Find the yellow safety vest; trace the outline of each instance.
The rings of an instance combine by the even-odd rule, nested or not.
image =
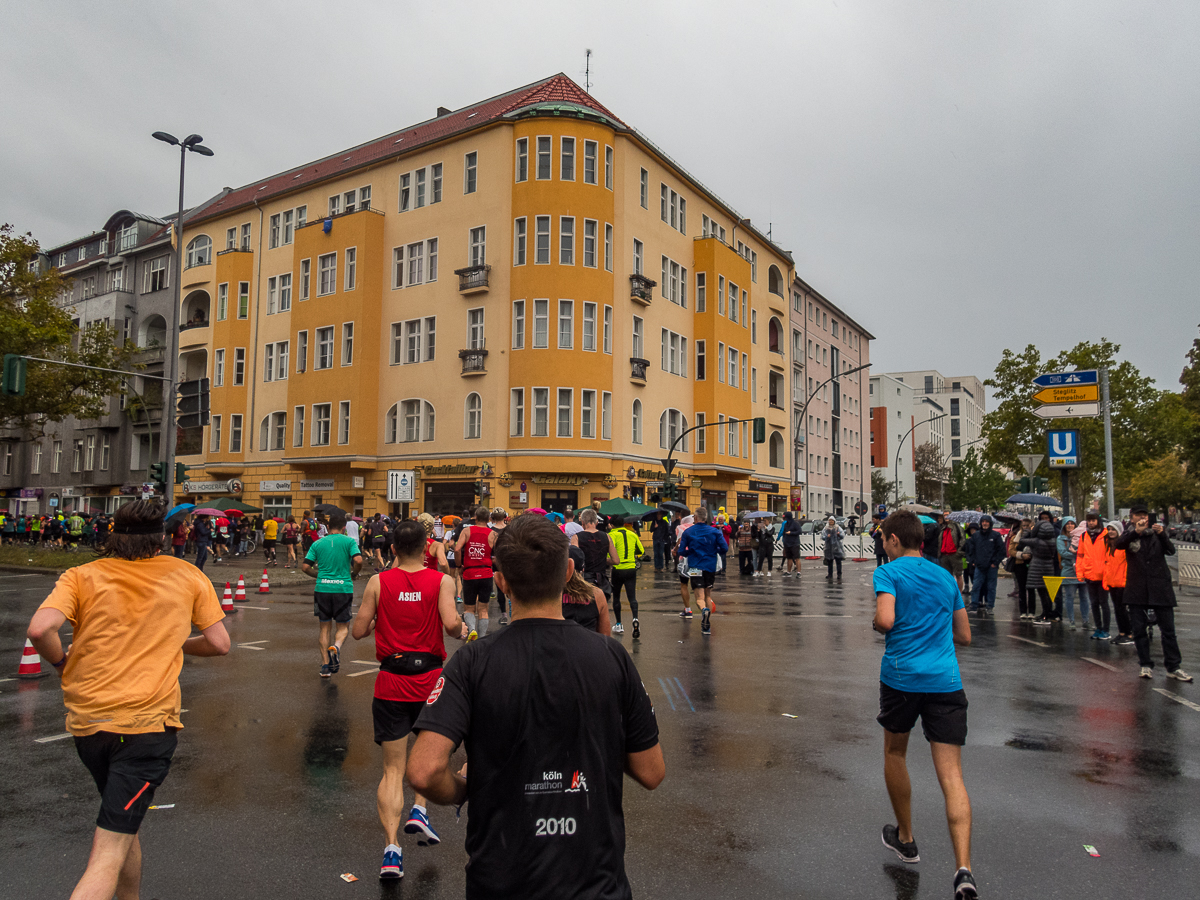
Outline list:
[[[637,560],[645,553],[644,549],[637,535],[623,527],[612,531],[612,537],[621,561],[612,567],[617,570],[627,570],[635,568]],[[619,535],[622,540],[617,540]]]

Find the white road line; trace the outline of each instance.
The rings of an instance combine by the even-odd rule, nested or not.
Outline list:
[[[237,644],[240,649],[259,651],[265,651],[266,648],[245,644]]]
[[[1196,711],[1200,712],[1200,705],[1192,701],[1186,699],[1163,688],[1156,687],[1152,690],[1178,703]]]
[[[36,739],[35,742],[43,744],[46,743],[61,740],[73,736],[69,733],[64,733]]]
[[[1080,657],[1085,661],[1114,672],[1119,671],[1118,668],[1109,664],[1093,658],[1087,657]]]
[[[374,668],[366,669],[356,672],[347,674],[346,677],[357,677],[373,673],[379,670],[377,667],[372,667]]]
[[[16,680],[15,678],[0,678],[0,682],[4,682]]]
[[[850,618],[855,616],[850,614],[799,614],[786,617],[815,618]]]
[[[266,639],[262,639],[260,640],[251,641],[245,642],[241,642],[238,646],[249,646],[257,644],[266,643],[270,641]]]
[[[269,610],[269,607],[245,606],[238,605],[235,609],[246,609],[265,610]]]
[[[1008,635],[1010,638],[1044,648],[1047,648],[1049,645],[1026,638],[1014,635]]]
[[[373,666],[377,667],[379,665],[378,661],[372,660],[350,660],[349,662],[356,664],[363,665]]]

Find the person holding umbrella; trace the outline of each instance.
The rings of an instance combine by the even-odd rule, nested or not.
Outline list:
[[[832,579],[835,562],[836,564],[838,581],[842,578],[842,562],[845,556],[843,542],[845,534],[838,525],[835,517],[831,515],[827,520],[826,526],[822,533],[822,537],[824,544],[823,556],[827,571],[827,579]]]

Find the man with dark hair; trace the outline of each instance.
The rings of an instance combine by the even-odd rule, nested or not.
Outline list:
[[[215,657],[228,653],[230,642],[213,585],[194,566],[171,555],[161,555],[164,535],[163,506],[155,501],[137,500],[118,510],[101,559],[66,571],[32,619],[27,634],[37,650],[61,677],[68,730],[74,737],[76,750],[101,794],[101,805],[87,868],[71,897],[81,900],[127,900],[138,897],[143,857],[137,831],[168,771],[176,748],[181,702],[179,679],[184,654]],[[72,645],[64,652],[58,631],[69,620],[73,627]],[[202,633],[191,637],[193,626]]]
[[[377,809],[387,840],[379,877],[396,878],[403,876],[402,851],[397,841],[404,808],[403,779],[407,753],[407,737],[441,673],[445,652],[443,632],[464,641],[468,631],[456,608],[453,580],[439,571],[425,567],[426,531],[424,524],[414,520],[400,521],[393,533],[396,566],[369,579],[353,628],[353,637],[359,641],[374,632],[376,655],[381,667],[375,682],[372,709],[376,742],[383,750],[384,773],[377,791]],[[419,843],[437,844],[441,840],[430,824],[424,797],[418,792],[404,828],[405,833],[422,835]]]
[[[661,783],[665,770],[653,708],[630,656],[619,643],[562,618],[562,587],[573,574],[566,535],[540,515],[520,515],[507,527],[495,546],[498,584],[511,600],[513,612],[510,627],[460,649],[447,663],[420,716],[407,773],[414,788],[439,805],[468,805],[466,897],[470,900],[577,897],[629,898],[631,894],[624,867],[623,771],[650,790]],[[470,763],[470,777],[456,773],[450,757],[464,743]]]
[[[455,549],[461,570],[464,617],[470,630],[469,641],[486,635],[489,623],[489,605],[493,587],[492,549],[495,545],[498,533],[488,527],[490,510],[481,504],[473,512],[474,523],[463,528],[456,541]]]
[[[695,523],[681,535],[678,550],[679,555],[687,558],[688,574],[692,591],[702,612],[701,630],[704,636],[711,635],[711,613],[713,605],[711,590],[714,583],[719,554],[728,551],[728,544],[721,530],[709,524],[709,510],[701,506],[695,513]]]
[[[983,515],[980,520],[978,531],[970,537],[966,544],[966,558],[975,568],[974,583],[972,589],[972,599],[969,611],[975,611],[982,616],[990,614],[994,608],[999,568],[1007,554],[1006,544],[1002,535],[993,528],[994,522],[991,516]]]
[[[1123,600],[1129,611],[1140,668],[1140,678],[1153,678],[1153,661],[1150,654],[1150,640],[1148,634],[1148,613],[1153,608],[1160,634],[1167,677],[1183,682],[1190,682],[1194,679],[1181,668],[1182,659],[1175,632],[1174,615],[1177,603],[1165,557],[1176,553],[1176,549],[1161,523],[1151,523],[1148,506],[1139,502],[1131,508],[1132,527],[1117,538],[1114,548],[1126,551],[1127,577]]]
[[[349,623],[352,617],[353,583],[363,566],[363,559],[359,545],[345,534],[346,516],[339,513],[330,517],[328,534],[311,544],[301,565],[302,572],[317,581],[314,590],[314,615],[319,619],[319,643],[322,661],[320,676],[326,679],[340,670],[340,650],[349,632]]]
[[[920,551],[927,533],[915,513],[902,509],[889,515],[882,523],[884,547],[891,563],[873,571],[877,606],[872,628],[887,636],[881,666],[879,723],[884,729],[885,781],[898,824],[883,826],[882,841],[906,863],[920,862],[911,822],[911,787],[906,762],[909,734],[919,717],[931,751],[936,772],[945,797],[946,813],[957,866],[954,882],[956,900],[969,900],[978,896],[970,865],[971,809],[961,770],[961,749],[967,734],[967,705],[953,645],[971,643],[969,619],[955,581],[937,562],[923,559]]]

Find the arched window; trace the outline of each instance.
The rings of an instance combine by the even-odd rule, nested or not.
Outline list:
[[[632,442],[638,444],[642,444],[642,402],[636,398],[633,403],[632,420]]]
[[[686,417],[676,409],[666,409],[660,417],[660,449],[670,450],[675,441],[688,427]],[[685,435],[680,443],[675,449],[681,452],[688,452],[687,439]]]
[[[401,401],[389,409],[385,417],[385,443],[403,443],[423,441],[433,441],[435,437],[435,416],[434,407],[426,401],[415,398]]]
[[[270,429],[270,414],[262,419],[260,424],[259,447],[260,452],[268,450]]]
[[[769,465],[773,468],[784,468],[784,442],[781,434],[777,431],[773,431],[770,437],[769,448]]]
[[[197,266],[210,264],[212,260],[212,241],[207,235],[199,235],[188,244],[186,254],[186,268]]]
[[[782,329],[781,323],[777,317],[772,317],[769,322],[768,331],[768,342],[770,351],[781,353]]]
[[[465,403],[465,424],[464,437],[468,439],[477,439],[481,437],[481,397],[476,393],[472,393],[467,396]]]
[[[143,348],[152,347],[163,347],[166,343],[166,320],[162,315],[153,314],[142,320],[138,333],[138,346]]]
[[[779,268],[774,265],[770,265],[768,273],[768,287],[769,291],[779,296],[784,296],[783,276]]]

